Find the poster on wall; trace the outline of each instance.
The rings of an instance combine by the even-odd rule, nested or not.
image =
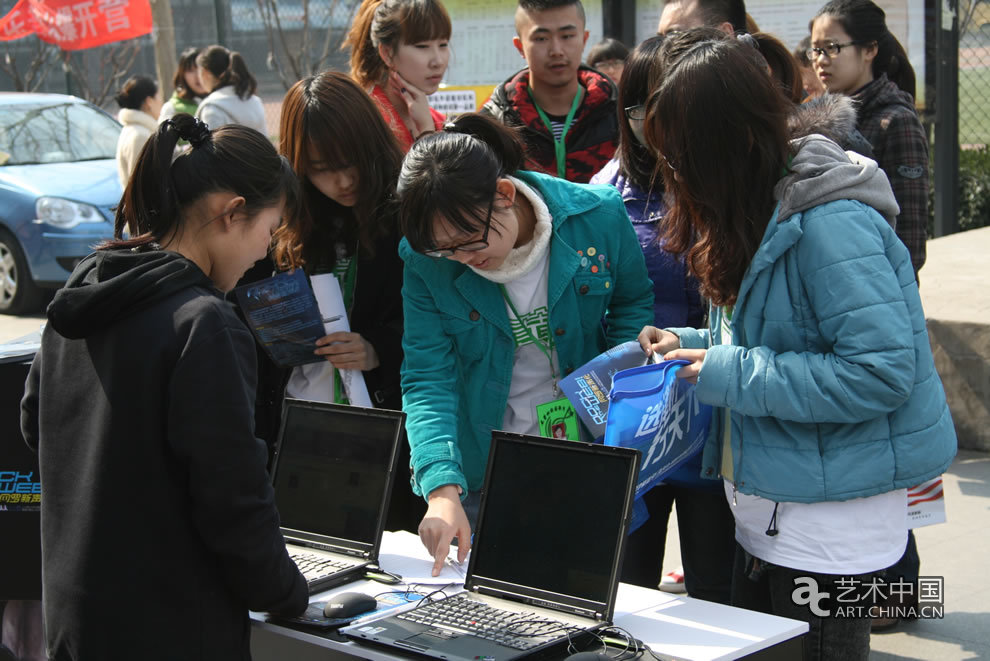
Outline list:
[[[747,0],[746,5],[748,12],[763,32],[772,34],[781,40],[790,50],[794,49],[803,37],[807,35],[809,22],[827,0]],[[916,80],[921,81],[925,80],[924,0],[876,0],[877,4],[885,10],[887,26],[904,47],[916,74]],[[656,33],[663,4],[657,0],[637,0],[636,38],[638,42]],[[923,106],[924,84],[919,84],[917,102]]]
[[[445,0],[444,4],[452,20],[451,58],[444,84],[457,87],[484,87],[490,90],[527,64],[511,41],[516,35],[514,21],[517,0]],[[583,4],[586,14],[587,28],[590,33],[585,52],[595,43],[602,39],[602,0],[585,0]],[[479,104],[487,100],[487,93],[476,100]]]

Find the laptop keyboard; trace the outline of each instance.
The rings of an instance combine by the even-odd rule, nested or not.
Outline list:
[[[453,597],[428,603],[413,610],[397,615],[398,619],[460,631],[516,649],[527,650],[540,645],[549,640],[561,637],[569,630],[578,630],[575,626],[530,613],[522,613],[499,609],[463,596]]]
[[[355,563],[337,560],[311,553],[295,552],[290,552],[290,557],[294,561],[308,583],[310,583],[354,566]]]

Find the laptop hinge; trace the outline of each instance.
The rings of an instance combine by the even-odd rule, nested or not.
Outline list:
[[[521,594],[514,592],[482,586],[476,584],[471,587],[470,591],[489,596],[527,604],[533,606],[575,615],[600,621],[605,621],[604,613],[580,607]]]

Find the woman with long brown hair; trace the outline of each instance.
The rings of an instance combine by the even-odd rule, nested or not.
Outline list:
[[[442,3],[437,0],[364,0],[359,8],[352,27],[344,44],[344,48],[350,48],[350,76],[372,96],[397,139],[403,152],[408,151],[413,141],[424,134],[442,129],[445,117],[429,106],[427,96],[436,92],[446,71],[450,56],[449,43],[451,32],[451,21]]]
[[[859,592],[860,617],[827,618],[792,599],[795,583],[836,595],[844,584],[866,585],[901,556],[907,538],[905,489],[945,471],[955,453],[956,440],[942,385],[935,370],[910,255],[887,221],[898,212],[888,181],[873,160],[852,160],[835,142],[816,134],[789,141],[786,119],[792,105],[739,40],[697,42],[672,61],[662,84],[649,100],[643,134],[659,155],[665,187],[673,199],[664,236],[668,250],[684,254],[711,305],[709,329],[645,327],[639,338],[645,351],[690,361],[677,375],[697,383],[697,398],[717,409],[703,454],[701,475],[722,479],[735,520],[737,545],[732,590],[732,604],[809,622],[804,654],[807,659],[867,659],[869,650],[868,593]]]
[[[327,71],[295,83],[283,100],[280,127],[280,152],[288,159],[302,184],[299,222],[285,227],[275,235],[274,260],[279,269],[302,267],[308,275],[333,273],[340,284],[352,332],[330,334],[318,341],[316,352],[328,361],[296,368],[289,379],[288,394],[324,387],[326,400],[346,403],[337,370],[346,369],[361,370],[374,406],[400,410],[399,370],[403,356],[401,342],[403,323],[401,290],[403,265],[398,255],[399,233],[395,192],[402,157],[396,140],[382,119],[370,97],[345,74]],[[407,475],[396,478],[389,523],[414,530],[419,516],[405,513],[415,506]]]

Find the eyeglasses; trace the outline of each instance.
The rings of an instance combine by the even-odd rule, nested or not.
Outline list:
[[[842,48],[860,44],[856,41],[852,41],[842,44],[832,42],[828,42],[822,47],[811,47],[806,50],[805,54],[809,61],[814,61],[819,55],[825,55],[830,59],[838,56]]]
[[[640,104],[624,108],[624,112],[629,120],[641,121],[645,120],[646,108],[644,105]]]
[[[672,171],[677,172],[678,170],[678,163],[669,159],[664,155],[660,154],[661,158]]]
[[[484,231],[480,240],[472,241],[442,249],[436,249],[423,251],[424,254],[430,257],[439,258],[451,257],[457,252],[475,252],[483,250],[489,246],[487,239],[491,225],[494,197],[489,206],[485,223]]]

